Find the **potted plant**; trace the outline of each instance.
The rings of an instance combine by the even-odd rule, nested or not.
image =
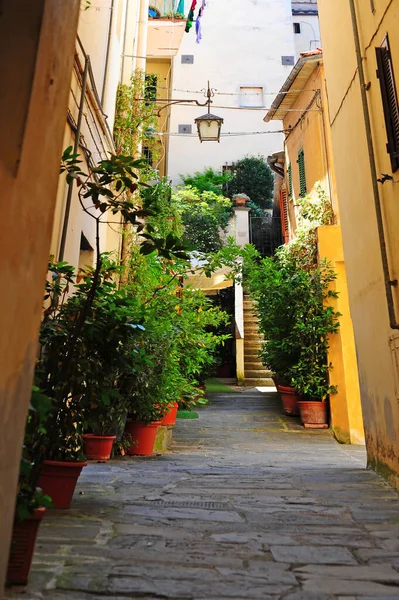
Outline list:
[[[246,206],[247,204],[250,199],[245,193],[241,193],[233,195],[232,199],[236,206]]]
[[[301,344],[301,353],[298,361],[292,371],[292,382],[301,397],[299,404],[301,418],[305,427],[327,426],[328,420],[327,402],[330,395],[337,393],[337,387],[329,384],[329,374],[333,366],[328,361],[329,337],[339,330],[339,314],[327,301],[338,294],[330,287],[336,276],[330,265],[325,261],[321,261],[319,266],[306,276],[304,280],[304,288],[306,292],[303,296],[305,300],[301,310],[302,316],[295,329]]]
[[[43,449],[42,444],[42,436],[45,431],[45,424],[48,413],[51,409],[51,401],[34,386],[32,393],[31,403],[27,419],[20,468],[18,489],[15,514],[6,579],[9,585],[26,585],[28,581],[38,530],[46,508],[52,506],[51,498],[43,493],[37,484]]]

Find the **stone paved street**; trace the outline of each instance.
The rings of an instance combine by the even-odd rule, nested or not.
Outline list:
[[[365,469],[364,448],[338,445],[327,431],[305,431],[294,418],[282,417],[277,393],[246,392],[216,395],[208,407],[200,410],[200,420],[178,420],[174,434],[175,443],[170,453],[155,457],[114,460],[107,464],[90,464],[81,476],[71,511],[50,511],[42,525],[30,584],[25,592],[9,591],[7,598],[63,600],[87,600],[139,598],[196,599],[328,600],[332,598],[353,600],[399,598],[399,507],[397,494],[374,473]]]

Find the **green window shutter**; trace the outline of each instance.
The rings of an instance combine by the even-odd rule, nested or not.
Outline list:
[[[287,171],[288,175],[288,187],[289,197],[293,198],[293,192],[292,173],[292,167],[291,163],[289,163]]]
[[[300,192],[299,196],[305,196],[307,192],[306,180],[305,165],[304,152],[302,148],[298,153],[298,161],[297,159],[299,171]]]

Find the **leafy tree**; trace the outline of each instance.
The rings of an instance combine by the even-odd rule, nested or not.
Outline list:
[[[218,251],[223,245],[222,233],[226,231],[232,211],[232,208],[230,200],[211,191],[206,191],[200,192],[195,188],[189,187],[179,189],[173,195],[173,199],[177,206],[181,217],[184,229],[183,240],[184,244],[191,246],[193,250],[206,253]]]
[[[209,191],[219,195],[223,195],[224,191],[231,180],[231,175],[229,171],[214,170],[214,169],[210,167],[201,172],[197,171],[192,175],[180,175],[181,178],[185,186],[189,186],[197,190],[201,193],[205,191]]]
[[[234,194],[241,193],[246,193],[254,204],[263,209],[272,207],[273,203],[274,176],[264,157],[260,156],[248,156],[233,165],[232,174],[232,178],[228,186],[228,195],[231,199]]]

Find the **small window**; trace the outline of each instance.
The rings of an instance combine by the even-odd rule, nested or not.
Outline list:
[[[258,87],[255,86],[240,86],[240,106],[247,107],[264,107],[263,89],[262,85]]]
[[[393,173],[399,169],[399,108],[393,67],[389,45],[388,35],[381,46],[376,48],[377,64],[377,75],[380,84],[387,136],[388,140],[387,147],[387,151],[390,156]]]
[[[305,196],[307,192],[306,177],[305,166],[304,151],[302,148],[298,153],[298,158],[297,162],[298,162],[299,175],[300,191],[299,195],[301,196]]]
[[[292,172],[292,168],[291,163],[289,163],[287,171],[288,179],[288,187],[289,197],[292,198],[293,196],[293,191]]]
[[[301,24],[299,23],[295,23],[294,21],[293,26],[294,34],[301,34]]]

